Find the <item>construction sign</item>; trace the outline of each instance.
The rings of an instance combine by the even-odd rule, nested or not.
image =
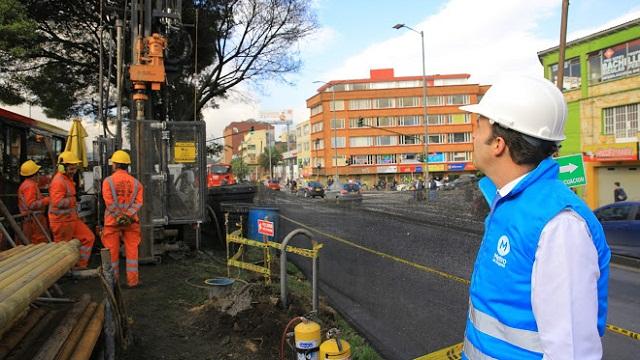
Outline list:
[[[258,233],[264,235],[272,237],[274,236],[274,223],[269,221],[265,220],[258,219]]]
[[[582,154],[574,154],[555,158],[560,167],[559,172],[559,177],[562,182],[570,188],[579,186],[583,186],[587,184],[583,159]]]

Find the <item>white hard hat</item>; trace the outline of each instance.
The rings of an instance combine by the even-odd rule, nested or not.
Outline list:
[[[562,94],[549,80],[542,78],[518,75],[503,78],[490,88],[479,103],[460,107],[461,110],[479,114],[502,126],[535,138],[558,142],[565,139],[564,126],[567,115],[567,107]]]

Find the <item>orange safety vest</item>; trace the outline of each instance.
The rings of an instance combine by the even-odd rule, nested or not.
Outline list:
[[[38,187],[38,184],[33,179],[29,178],[23,181],[18,190],[18,204],[21,215],[27,214],[30,212],[39,211],[43,211],[49,203],[49,197],[43,197]]]
[[[71,221],[77,219],[76,198],[76,191],[74,181],[63,173],[56,173],[51,182],[49,190],[50,194],[49,219],[50,222],[62,222]]]
[[[102,192],[106,208],[104,222],[104,226],[114,225],[118,225],[117,220],[118,217],[124,215],[128,216],[136,222],[139,222],[138,213],[143,204],[143,188],[139,181],[122,169],[118,169],[110,176],[103,181]]]

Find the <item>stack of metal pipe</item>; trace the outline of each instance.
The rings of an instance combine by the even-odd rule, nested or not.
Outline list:
[[[24,313],[32,302],[42,294],[75,265],[79,258],[79,249],[80,243],[77,239],[67,242],[20,246],[0,253],[0,336]]]

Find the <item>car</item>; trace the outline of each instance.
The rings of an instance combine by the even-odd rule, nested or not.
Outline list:
[[[335,200],[339,202],[345,201],[354,202],[362,202],[363,197],[361,191],[361,186],[356,183],[347,183],[343,184],[339,184],[335,185],[325,192],[326,200]]]
[[[300,186],[297,191],[297,194],[304,197],[309,197],[313,198],[318,197],[325,198],[325,191],[321,183],[314,181],[309,181]]]
[[[217,164],[207,164],[207,182],[208,188],[217,187],[227,185],[232,185],[236,183],[232,171],[232,165],[223,163],[219,163]]]
[[[265,180],[265,185],[268,189],[276,191],[280,191],[281,190],[281,186],[280,185],[279,180],[275,179]]]
[[[613,254],[640,258],[640,201],[626,201],[622,202],[617,202],[600,207],[593,212],[601,223],[603,227],[607,241]]]
[[[446,183],[442,185],[442,189],[446,190],[450,190],[470,185],[477,181],[478,181],[478,179],[476,175],[472,174],[462,174],[461,176],[454,180],[450,182]]]

